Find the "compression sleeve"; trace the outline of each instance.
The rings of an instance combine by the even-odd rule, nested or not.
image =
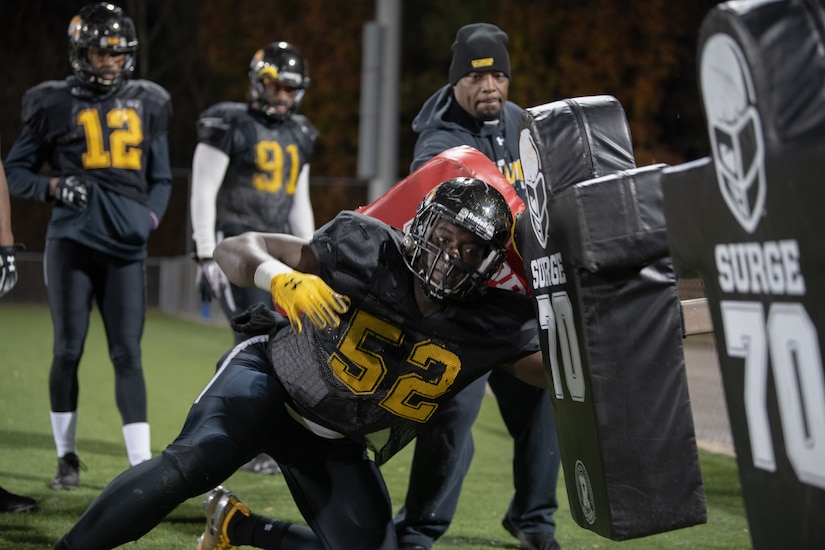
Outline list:
[[[314,215],[309,194],[309,176],[310,166],[307,162],[303,167],[299,176],[294,197],[294,201],[288,217],[289,224],[294,235],[307,240],[311,239],[315,229]]]
[[[204,143],[198,143],[193,157],[192,176],[192,186],[190,204],[190,213],[192,221],[193,236],[197,258],[211,258],[216,244],[215,228],[216,218],[216,199],[229,163],[229,156],[219,149]]]

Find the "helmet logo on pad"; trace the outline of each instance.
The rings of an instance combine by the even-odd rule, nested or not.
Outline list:
[[[700,66],[702,91],[705,107],[713,160],[720,191],[731,213],[745,231],[752,234],[757,227],[765,208],[767,185],[765,173],[765,146],[761,120],[756,103],[756,95],[751,73],[744,54],[739,45],[729,35],[719,33],[707,40],[703,49]]]
[[[519,142],[519,150],[521,158],[527,196],[525,202],[530,216],[531,226],[536,239],[541,247],[545,248],[548,242],[549,212],[547,190],[545,185],[540,153],[531,133],[530,129],[526,128],[520,131]]]

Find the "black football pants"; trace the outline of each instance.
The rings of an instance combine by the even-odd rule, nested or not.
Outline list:
[[[313,532],[302,526],[290,526],[282,542],[283,549],[393,549],[397,546],[392,520],[390,499],[381,474],[362,446],[349,439],[330,440],[316,436],[293,419],[285,409],[286,396],[283,387],[272,373],[267,354],[266,337],[256,337],[237,346],[222,360],[214,377],[193,404],[180,434],[159,456],[123,472],[103,491],[56,547],[62,549],[86,550],[107,549],[138,539],[149,531],[182,502],[202,494],[224,481],[251,458],[262,452],[269,454],[279,463],[294,500]],[[193,530],[193,544],[200,531]],[[272,498],[287,498],[284,494]]]
[[[48,297],[54,330],[53,357],[49,381],[51,407],[53,412],[69,412],[77,410],[78,398],[78,368],[88,331],[93,299],[100,310],[107,338],[109,353],[115,372],[115,388],[116,402],[124,424],[147,421],[146,391],[142,368],[140,344],[144,328],[146,304],[144,260],[124,260],[108,255],[67,239],[52,239],[47,241],[44,267]]]
[[[422,545],[427,548],[446,532],[455,514],[464,478],[468,472],[474,453],[472,426],[478,414],[488,381],[496,397],[503,420],[512,438],[514,495],[504,516],[520,531],[555,533],[554,514],[558,507],[556,488],[560,466],[560,455],[548,391],[532,386],[499,369],[495,369],[489,376],[475,381],[441,406],[430,421],[419,431],[411,468],[409,486],[404,505],[395,518],[399,542]]]

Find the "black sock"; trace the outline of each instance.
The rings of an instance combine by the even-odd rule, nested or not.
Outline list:
[[[276,550],[280,548],[283,537],[290,524],[285,522],[264,517],[254,513],[247,517],[240,513],[236,513],[230,520],[227,530],[232,545],[241,546],[250,546],[263,549]]]

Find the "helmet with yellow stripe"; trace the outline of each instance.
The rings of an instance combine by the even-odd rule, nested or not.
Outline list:
[[[249,78],[249,102],[251,107],[274,119],[285,119],[297,112],[306,89],[310,82],[308,75],[308,63],[299,50],[288,42],[272,42],[256,51],[250,63]],[[268,91],[268,85],[274,83],[280,88],[286,90],[288,94],[275,94]]]

